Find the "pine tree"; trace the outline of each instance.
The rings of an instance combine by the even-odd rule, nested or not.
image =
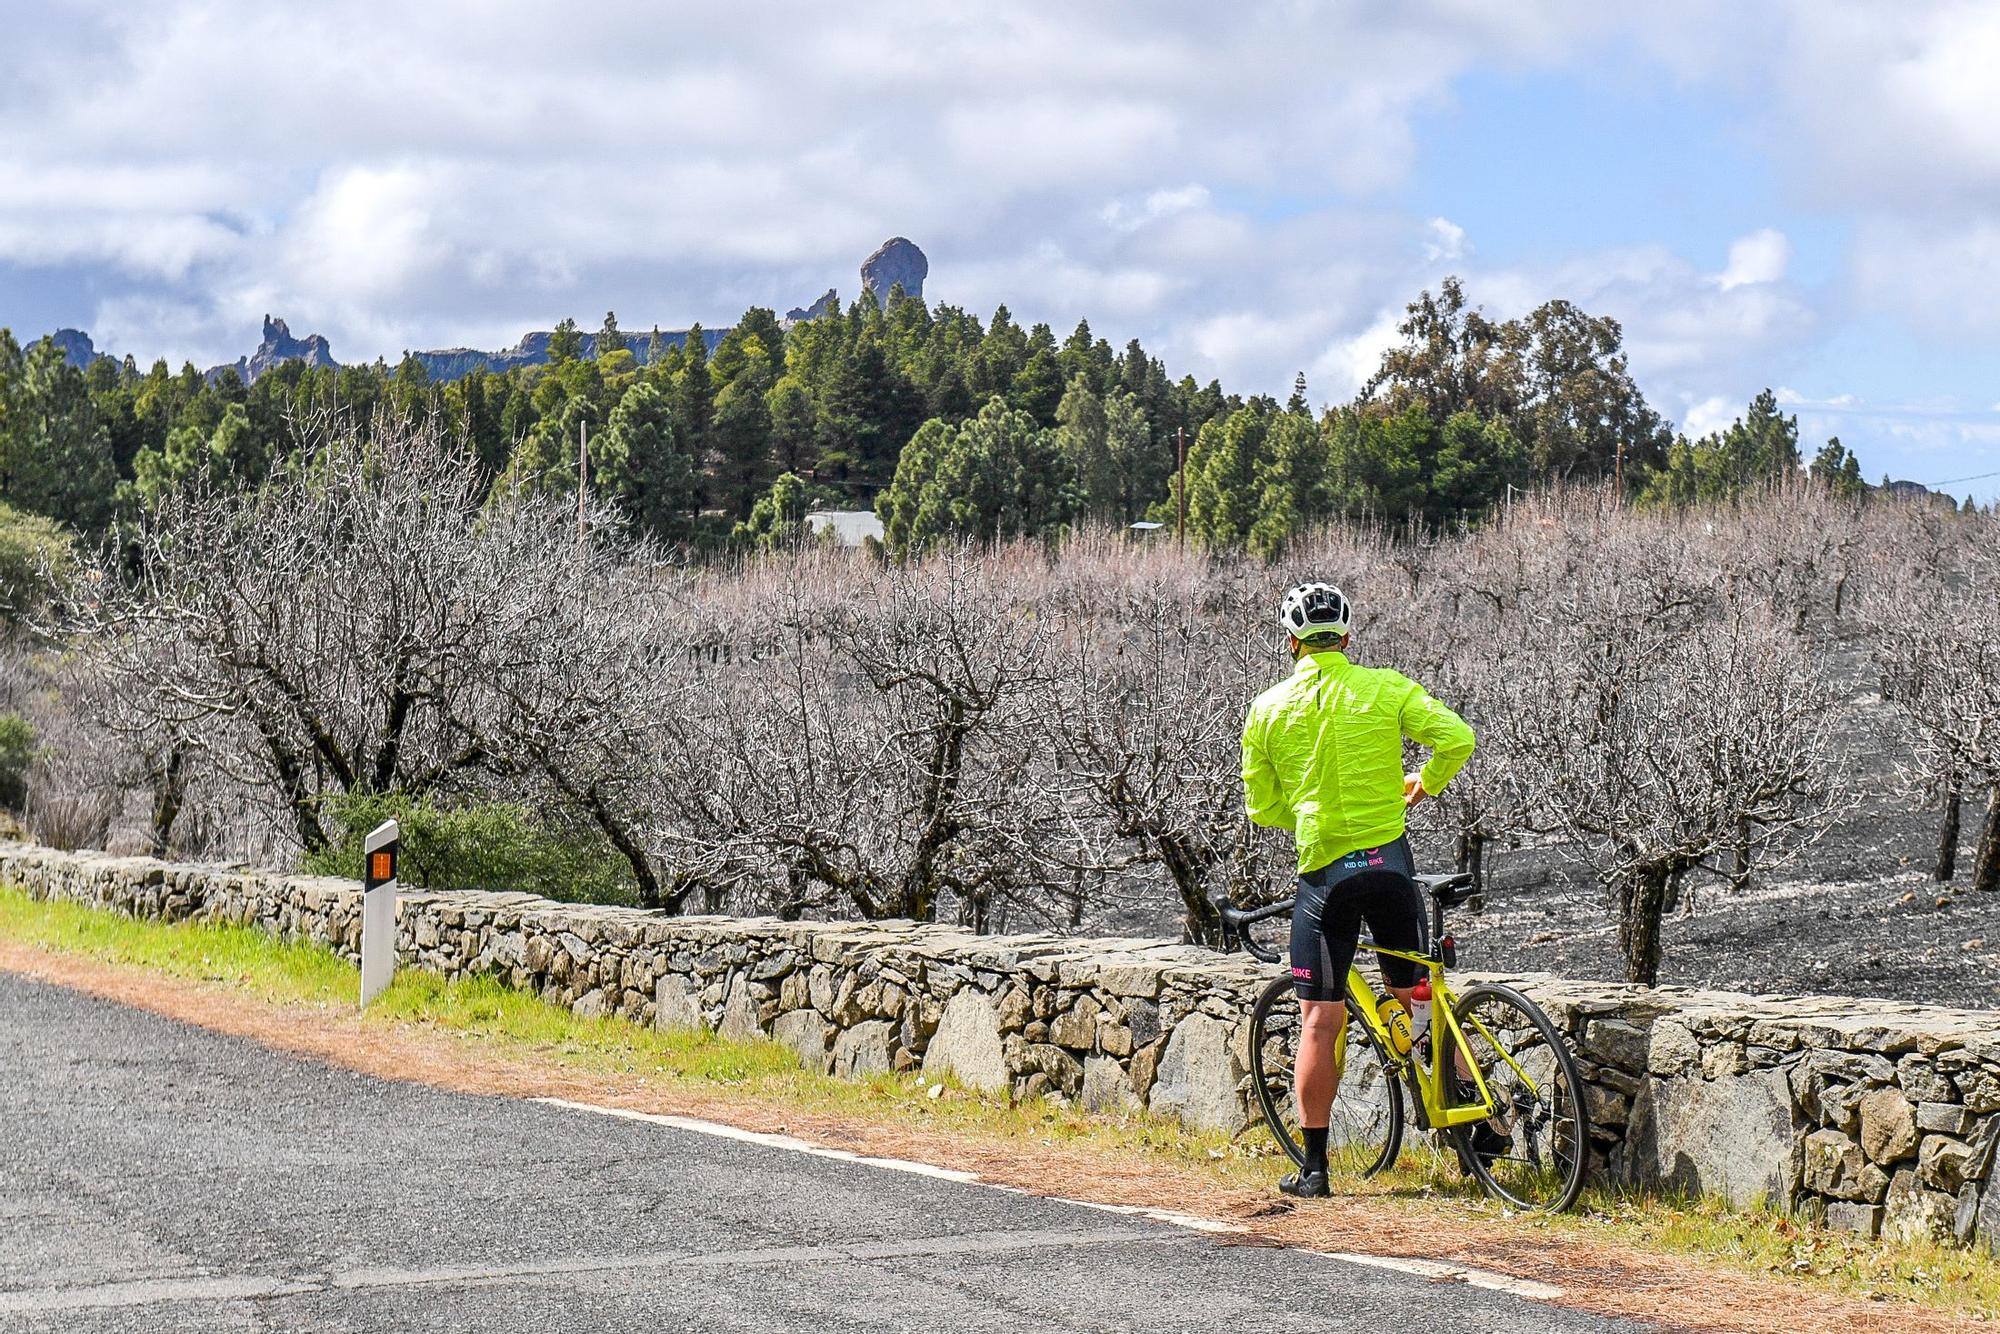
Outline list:
[[[581,356],[583,340],[574,319],[566,317],[555,327],[548,344],[549,362],[558,365],[574,360]]]
[[[1096,522],[1113,522],[1122,509],[1119,478],[1108,450],[1107,423],[1104,402],[1092,388],[1086,374],[1078,373],[1072,380],[1057,409],[1058,428],[1055,437],[1069,471],[1076,477],[1083,519]]]
[[[1260,476],[1266,461],[1265,447],[1270,425],[1267,414],[1246,406],[1203,426],[1188,459],[1188,527],[1193,538],[1212,551],[1239,551],[1247,545],[1261,499]]]
[[[595,340],[595,356],[601,360],[613,353],[629,350],[628,341],[618,327],[615,312],[607,311],[603,325]]]
[[[1278,558],[1295,538],[1326,517],[1329,508],[1327,440],[1317,425],[1305,414],[1289,411],[1278,415],[1269,430],[1263,460],[1257,470],[1258,506],[1246,538],[1251,549],[1268,560]]]
[[[85,532],[99,531],[110,521],[116,479],[108,435],[98,418],[83,374],[71,366],[52,339],[42,339],[23,356],[0,347],[0,438],[0,499],[23,511],[44,516]]]

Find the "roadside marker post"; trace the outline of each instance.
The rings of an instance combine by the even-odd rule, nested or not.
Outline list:
[[[364,1007],[391,983],[396,957],[396,921],[397,867],[400,848],[400,825],[392,818],[372,830],[364,841],[360,1005]]]

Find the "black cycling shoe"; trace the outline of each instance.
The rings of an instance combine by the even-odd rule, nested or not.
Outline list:
[[[1324,1198],[1330,1195],[1327,1172],[1323,1171],[1302,1172],[1285,1175],[1278,1184],[1281,1193],[1298,1198]]]

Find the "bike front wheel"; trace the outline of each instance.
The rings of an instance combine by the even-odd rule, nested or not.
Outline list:
[[[1349,1005],[1341,1076],[1329,1119],[1328,1156],[1330,1169],[1371,1177],[1396,1161],[1403,1135],[1403,1110],[1400,1089],[1372,1032],[1356,1016],[1355,1006]],[[1252,1086],[1269,1130],[1294,1163],[1304,1165],[1305,1150],[1293,1091],[1303,1017],[1290,979],[1279,977],[1260,995],[1252,1014],[1249,1050]]]
[[[1571,1207],[1582,1190],[1588,1165],[1589,1128],[1581,1081],[1570,1048],[1541,1009],[1520,992],[1501,984],[1480,984],[1460,998],[1454,1010],[1474,1064],[1485,1081],[1496,1109],[1492,1118],[1454,1131],[1466,1165],[1492,1197],[1524,1210],[1560,1211]]]

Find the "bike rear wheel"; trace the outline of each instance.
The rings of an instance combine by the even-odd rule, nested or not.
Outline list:
[[[1541,1009],[1520,992],[1500,984],[1480,984],[1463,995],[1454,1009],[1472,1061],[1485,1081],[1497,1110],[1488,1121],[1454,1129],[1466,1166],[1493,1197],[1523,1210],[1561,1211],[1572,1206],[1582,1190],[1588,1165],[1589,1126],[1582,1085],[1570,1048]]]
[[[1395,1162],[1404,1132],[1401,1091],[1372,1032],[1356,1016],[1355,1006],[1349,1003],[1344,1063],[1329,1122],[1328,1155],[1330,1169],[1371,1177]],[[1302,1017],[1291,980],[1279,977],[1260,996],[1252,1013],[1250,1041],[1251,1082],[1268,1129],[1294,1163],[1304,1165],[1305,1150],[1293,1091]]]

